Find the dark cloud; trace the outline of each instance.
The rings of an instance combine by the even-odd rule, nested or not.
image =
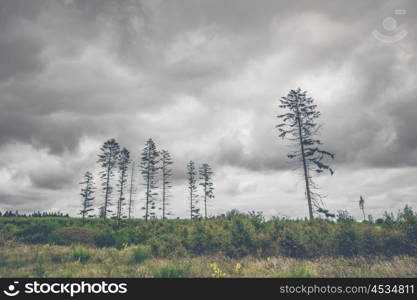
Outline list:
[[[36,191],[35,196],[44,207],[53,203],[57,193],[65,193],[61,207],[74,208],[78,193],[76,184],[86,169],[94,169],[99,144],[113,136],[131,150],[133,158],[137,159],[146,139],[151,136],[161,148],[170,150],[175,160],[175,181],[178,186],[184,184],[186,163],[191,159],[198,163],[209,162],[215,166],[219,182],[219,193],[232,199],[227,205],[251,207],[250,199],[256,195],[262,199],[264,209],[271,212],[276,194],[281,192],[290,198],[295,191],[282,191],[290,185],[287,172],[293,168],[286,158],[289,145],[278,138],[275,130],[278,100],[292,88],[300,87],[307,90],[316,100],[322,113],[322,140],[329,149],[336,153],[335,168],[344,181],[353,181],[358,175],[352,170],[395,170],[398,176],[407,169],[416,167],[417,155],[415,80],[417,76],[415,3],[411,1],[357,1],[353,3],[342,1],[306,1],[280,2],[271,0],[257,1],[135,1],[98,0],[26,1],[0,1],[0,150],[0,193],[13,181],[21,183],[16,193],[6,192],[0,201],[0,205],[23,204],[29,201],[31,192]],[[387,35],[395,33],[385,31],[381,21],[392,15],[409,34],[403,40],[392,44],[382,43],[371,35],[375,29]],[[409,199],[404,187],[397,182],[392,197]],[[368,189],[374,199],[382,199],[382,190]],[[34,157],[47,166],[38,172]],[[407,15],[394,15],[394,9],[407,9]],[[278,179],[271,180],[271,190],[265,185],[275,171]],[[347,201],[342,194],[334,192],[336,200]],[[176,197],[184,197],[178,187]],[[19,151],[26,156],[17,160]],[[340,186],[348,186],[339,178]]]
[[[75,175],[78,175],[72,170],[64,167],[63,165],[59,167],[51,168],[52,167],[47,168],[34,170],[29,173],[29,177],[33,185],[37,188],[45,189],[56,190],[62,189],[67,187],[71,184],[74,184]]]

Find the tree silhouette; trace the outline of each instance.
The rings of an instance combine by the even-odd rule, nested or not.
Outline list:
[[[84,179],[85,180],[80,183],[82,186],[80,195],[82,196],[82,208],[80,212],[84,224],[86,216],[87,217],[92,217],[89,212],[93,211],[93,206],[94,196],[93,196],[95,188],[94,185],[93,178],[92,174],[88,171],[83,175]]]
[[[197,174],[194,161],[190,161],[187,166],[188,182],[189,195],[190,205],[190,216],[191,220],[195,218],[199,218],[200,216],[200,210],[197,206],[198,202],[197,188],[196,184],[197,178]]]
[[[364,222],[366,220],[365,213],[365,201],[363,197],[361,195],[360,197],[359,204],[359,208],[362,210]]]
[[[145,182],[144,184],[145,188],[145,206],[141,208],[145,211],[144,216],[145,220],[155,217],[155,199],[154,199],[157,194],[154,190],[157,188],[156,183],[156,177],[158,169],[159,155],[154,142],[150,137],[146,143],[141,155],[140,170]]]
[[[168,200],[170,197],[169,191],[172,187],[171,183],[172,172],[172,168],[170,167],[173,163],[171,156],[169,152],[165,150],[161,150],[161,160],[162,182],[162,219],[166,219],[167,216],[172,214],[168,211],[168,208],[169,204]]]
[[[123,207],[125,204],[124,188],[125,188],[127,181],[128,174],[127,173],[130,162],[130,155],[129,151],[125,148],[123,148],[120,153],[118,162],[119,174],[118,187],[119,197],[117,205],[116,219],[117,219],[118,224],[120,224],[120,220],[126,216],[123,213]]]
[[[129,196],[128,213],[128,219],[131,219],[132,212],[133,206],[133,202],[134,184],[134,173],[135,165],[134,161],[132,161],[131,166],[131,172],[130,183]]]
[[[319,174],[326,170],[333,174],[333,169],[322,161],[326,158],[334,159],[334,154],[321,149],[322,142],[316,138],[320,128],[317,124],[316,121],[320,114],[314,102],[313,98],[306,96],[307,92],[303,92],[299,89],[290,91],[287,96],[281,98],[279,107],[288,111],[284,114],[276,116],[283,121],[276,126],[282,139],[286,138],[296,144],[297,149],[288,154],[288,158],[297,160],[302,165],[306,189],[306,193],[308,204],[309,215],[310,219],[314,219],[313,208],[313,204],[316,209],[322,208],[323,204],[321,196],[318,192],[312,191],[319,189],[312,179],[313,174]]]
[[[110,139],[105,142],[101,148],[101,152],[99,156],[98,162],[102,168],[101,175],[103,191],[104,191],[104,203],[100,211],[100,215],[105,219],[111,211],[109,208],[111,203],[110,199],[113,189],[111,185],[111,180],[114,175],[113,171],[117,164],[120,151],[120,147],[115,139]]]
[[[214,197],[214,189],[212,180],[213,172],[209,164],[205,163],[199,168],[199,174],[201,182],[200,184],[203,188],[204,194],[204,215],[206,219],[207,217],[207,201],[213,199]]]

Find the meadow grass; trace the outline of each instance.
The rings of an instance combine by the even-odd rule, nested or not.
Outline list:
[[[248,256],[239,259],[222,256],[205,256],[160,258],[152,257],[146,247],[131,246],[125,245],[122,249],[86,247],[78,245],[61,246],[46,244],[40,245],[11,244],[0,247],[0,277],[131,277],[135,278],[144,277],[193,277],[216,278],[223,277],[227,278],[238,277],[417,277],[417,258],[408,256],[383,257],[379,256],[335,257],[323,257],[312,259],[300,259],[285,257],[271,257],[263,258]]]

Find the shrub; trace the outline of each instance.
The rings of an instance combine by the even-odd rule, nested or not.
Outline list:
[[[142,245],[138,245],[132,249],[133,258],[136,263],[140,263],[151,257],[152,255],[151,247],[150,246]]]
[[[210,252],[211,249],[210,249],[213,243],[213,235],[207,230],[207,226],[204,225],[202,221],[196,221],[196,225],[194,229],[189,238],[189,249],[193,252],[191,253],[199,255]]]
[[[13,235],[19,232],[19,227],[14,224],[6,224],[2,226],[0,226],[0,233],[6,233],[12,235]]]
[[[410,255],[417,255],[417,215],[413,215],[413,211],[410,208],[406,207],[402,216],[404,220],[401,224],[402,231],[405,233],[405,238],[406,242],[408,245],[408,250]]]
[[[190,267],[191,266],[182,264],[180,265],[168,265],[161,268],[154,273],[154,277],[157,278],[180,278],[189,277],[189,271]]]
[[[280,249],[281,251],[284,256],[297,257],[304,257],[308,256],[307,254],[307,250],[304,246],[299,240],[295,238],[295,236],[289,233],[286,233],[279,242]]]
[[[72,254],[73,259],[80,262],[84,264],[90,260],[92,256],[90,251],[87,249],[81,246],[73,246],[72,249],[73,253]]]
[[[358,231],[358,248],[359,254],[363,255],[382,254],[387,254],[386,248],[385,250],[382,246],[383,238],[379,231],[375,229],[376,228],[368,224],[364,224]]]
[[[391,256],[403,254],[407,253],[411,250],[410,249],[407,244],[405,236],[401,232],[395,231],[387,231],[383,237],[382,245],[383,253],[384,255]]]
[[[52,235],[52,240],[54,243],[64,245],[77,244],[94,245],[94,234],[95,234],[93,230],[89,228],[77,227],[66,227],[56,230]]]
[[[19,231],[18,235],[24,242],[36,244],[44,244],[50,242],[50,237],[52,232],[57,228],[57,224],[46,221],[45,222],[38,221],[23,225],[23,230]]]
[[[334,238],[334,242],[336,254],[348,257],[354,256],[354,255],[358,254],[358,239],[356,231],[355,232],[351,223],[342,223],[339,229]]]
[[[106,231],[108,232],[103,232],[96,235],[94,238],[96,246],[101,247],[115,247],[117,243],[117,241],[116,234],[112,231]]]
[[[250,254],[256,252],[256,232],[255,228],[252,223],[248,218],[237,217],[232,221],[231,236],[231,242],[228,246],[226,250],[228,255],[232,257],[242,257]]]

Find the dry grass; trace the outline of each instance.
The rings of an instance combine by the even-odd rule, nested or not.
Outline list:
[[[417,277],[417,257],[399,256],[391,258],[377,257],[331,258],[327,257],[311,260],[306,260],[281,257],[271,257],[264,259],[249,257],[237,260],[225,257],[212,257],[174,258],[168,259],[150,258],[140,263],[136,263],[133,256],[133,248],[129,247],[119,250],[112,248],[102,249],[77,246],[71,247],[64,246],[46,245],[39,246],[14,244],[0,246],[0,277]]]

